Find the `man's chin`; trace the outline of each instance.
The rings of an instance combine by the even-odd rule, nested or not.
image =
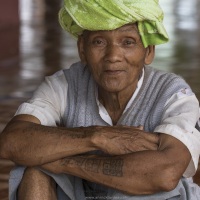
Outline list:
[[[103,87],[103,90],[109,93],[118,93],[124,90],[122,89],[117,85],[118,86],[113,86],[109,85],[111,86]]]

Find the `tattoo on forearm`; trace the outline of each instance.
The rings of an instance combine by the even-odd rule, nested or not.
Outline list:
[[[73,128],[74,129],[70,129],[71,133],[68,133],[68,137],[69,136],[73,139],[79,139],[86,138],[92,134],[92,131],[85,127],[79,127],[75,129]]]
[[[72,139],[81,139],[89,137],[92,133],[92,131],[83,127],[71,128],[67,129],[64,127],[56,127],[56,131],[59,130],[59,135],[62,135],[60,134],[67,136]],[[55,134],[55,127],[44,127],[37,124],[35,124],[35,126],[29,127],[24,128],[22,131],[25,133],[29,132],[30,135],[38,132],[42,132],[50,137],[50,134]]]
[[[74,164],[81,167],[85,161],[86,159],[85,158],[77,157],[78,158],[75,157],[73,158],[67,158],[63,159],[63,163],[62,161],[61,165],[67,165]]]
[[[99,169],[101,164],[101,160],[99,159],[87,159],[85,162],[85,167],[84,165],[85,170],[97,173],[99,173]]]
[[[71,133],[67,135],[69,136],[73,139],[81,139],[89,137],[88,136],[88,134],[84,132],[82,133]]]
[[[122,177],[123,175],[123,170],[122,172],[123,164],[123,160],[121,159],[117,159],[115,160],[110,160],[104,161],[103,166],[103,174],[113,176]]]
[[[124,164],[123,159],[113,159],[109,160],[94,158],[76,157],[72,157],[74,158],[65,158],[61,164],[66,166],[69,165],[75,165],[81,167],[82,167],[87,171],[93,172],[96,173],[101,173],[101,172],[105,175],[111,176],[122,177],[123,175],[123,166]]]

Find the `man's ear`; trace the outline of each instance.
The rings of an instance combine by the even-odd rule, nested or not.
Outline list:
[[[78,49],[78,53],[81,61],[83,64],[86,64],[86,60],[84,48],[84,39],[82,35],[81,34],[78,38],[77,45]]]
[[[155,45],[150,45],[146,48],[145,63],[147,65],[151,64],[154,58],[155,54]]]

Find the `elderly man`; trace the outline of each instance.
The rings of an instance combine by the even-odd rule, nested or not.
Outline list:
[[[187,83],[181,78],[174,74],[162,72],[148,66],[154,59],[155,45],[167,42],[168,38],[162,23],[163,14],[156,0],[104,0],[98,1],[66,0],[59,16],[62,27],[78,39],[78,49],[81,61],[72,65],[69,69],[62,70],[47,78],[37,90],[32,99],[21,105],[15,116],[7,126],[1,135],[0,145],[0,153],[1,157],[13,160],[19,166],[12,171],[10,179],[10,199],[75,199],[80,200],[91,199],[164,200],[185,199],[195,200],[200,199],[200,188],[193,183],[191,178],[196,172],[200,150],[200,134],[195,127],[199,117],[199,104]]]

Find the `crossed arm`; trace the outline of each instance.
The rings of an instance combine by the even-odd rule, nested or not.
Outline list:
[[[187,148],[178,140],[168,135],[162,134],[158,136],[154,134],[148,133],[133,127],[97,127],[75,128],[71,129],[54,127],[48,127],[42,126],[37,118],[29,115],[19,115],[11,121],[0,136],[0,156],[12,160],[18,164],[29,166],[38,166],[55,173],[65,173],[80,177],[90,181],[103,184],[130,194],[150,194],[162,191],[169,191],[176,187],[177,184],[189,163],[191,156]],[[94,150],[101,150],[108,155],[86,155],[85,153]]]

